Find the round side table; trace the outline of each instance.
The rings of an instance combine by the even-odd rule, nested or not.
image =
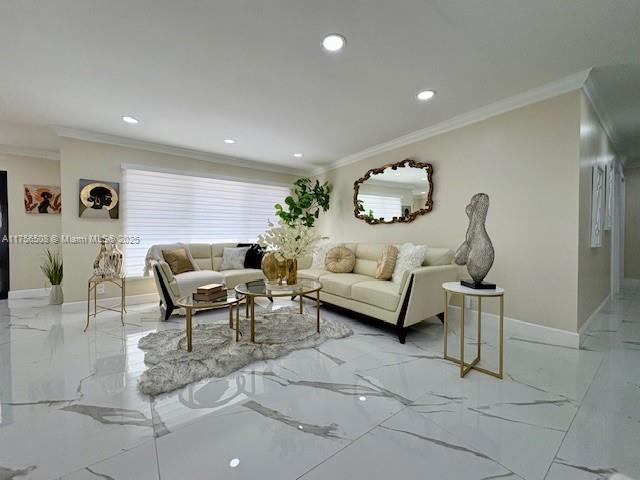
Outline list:
[[[460,365],[460,378],[464,377],[471,369],[502,379],[503,377],[503,366],[504,348],[503,344],[504,330],[504,289],[500,287],[493,289],[474,289],[463,286],[458,282],[449,282],[441,284],[444,291],[444,358],[455,363]],[[499,326],[499,366],[498,371],[493,371],[477,366],[481,359],[481,336],[482,302],[482,298],[498,298],[500,303]],[[478,302],[477,319],[477,347],[476,358],[469,363],[465,362],[464,355],[465,340],[464,333],[465,311],[465,301],[466,297],[476,297]],[[462,301],[460,321],[460,358],[456,358],[452,356],[448,355],[448,341],[447,337],[448,329],[448,319],[449,301],[450,295],[458,295],[462,297]]]

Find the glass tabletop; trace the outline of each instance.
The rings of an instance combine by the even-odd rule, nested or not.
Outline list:
[[[234,290],[227,290],[227,298],[222,300],[216,301],[200,301],[194,300],[192,295],[182,297],[177,300],[177,307],[202,308],[207,308],[227,306],[227,305],[236,303],[242,300],[242,298],[239,298]]]
[[[319,282],[305,279],[301,279],[296,285],[271,285],[261,280],[237,285],[234,290],[241,295],[252,296],[263,296],[272,297],[298,295],[304,295],[321,289],[323,285]]]

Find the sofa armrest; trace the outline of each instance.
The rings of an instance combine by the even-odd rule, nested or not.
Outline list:
[[[412,271],[410,281],[406,282],[411,284],[411,290],[409,293],[409,298],[406,315],[404,321],[404,328],[441,313],[444,309],[444,296],[442,288],[442,284],[446,282],[456,281],[459,277],[459,267],[453,263],[449,265],[420,267]]]

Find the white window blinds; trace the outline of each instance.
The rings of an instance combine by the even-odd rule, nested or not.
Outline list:
[[[129,276],[142,276],[147,249],[154,244],[182,242],[187,243],[242,242],[254,242],[268,227],[267,220],[276,220],[274,205],[283,202],[285,197],[290,194],[290,187],[237,181],[127,168],[123,170],[122,209],[125,236],[139,236],[140,244],[124,244],[125,270]]]
[[[364,194],[359,194],[357,199],[362,200],[365,216],[371,209],[374,218],[381,218],[390,219],[395,216],[399,218],[402,214],[401,198],[399,197]]]

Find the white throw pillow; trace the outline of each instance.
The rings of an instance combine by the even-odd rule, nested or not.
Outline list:
[[[330,242],[328,243],[320,244],[314,249],[311,269],[325,270],[325,259],[328,251],[335,247],[342,246],[342,243],[336,243]]]
[[[250,247],[244,247],[228,248],[228,247],[223,249],[223,257],[222,264],[220,270],[244,269],[244,264],[246,255]]]
[[[392,282],[399,284],[402,282],[404,272],[413,270],[421,266],[424,260],[427,248],[425,245],[414,245],[411,243],[406,243],[398,246],[398,255],[392,277]]]

